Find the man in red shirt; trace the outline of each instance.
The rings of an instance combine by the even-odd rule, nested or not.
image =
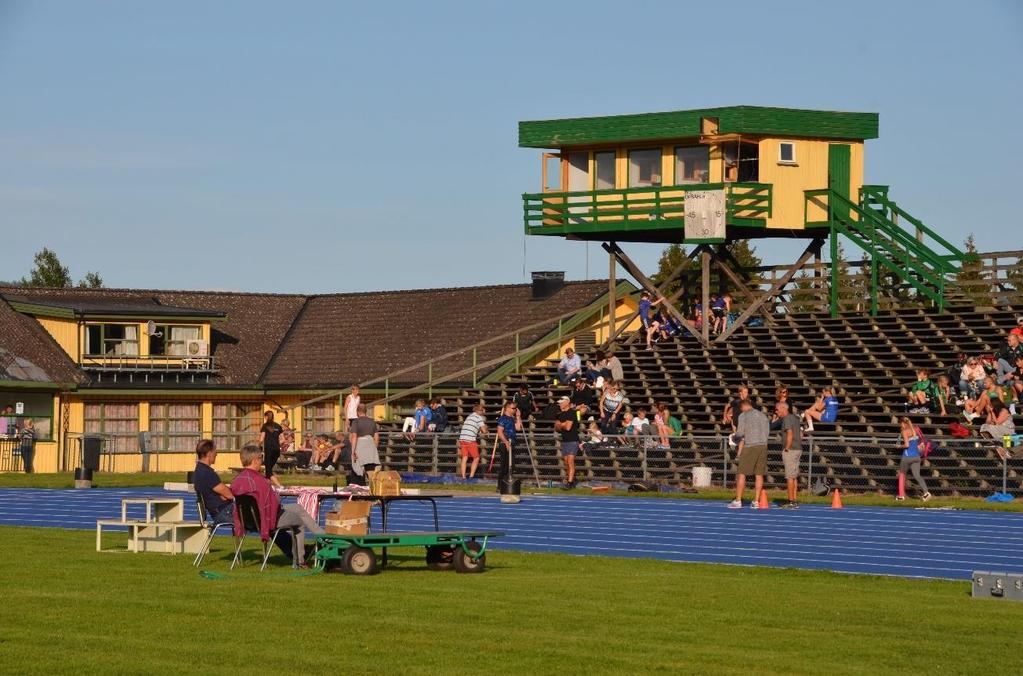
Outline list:
[[[1010,333],[1018,336],[1023,339],[1023,315],[1017,317],[1017,325],[1015,328],[1011,329]]]
[[[304,567],[304,528],[316,533],[324,532],[317,522],[300,506],[295,504],[282,505],[271,483],[279,485],[276,476],[272,475],[268,481],[261,471],[263,453],[258,446],[251,444],[243,447],[240,454],[244,469],[234,478],[229,491],[235,496],[250,495],[254,497],[259,508],[260,516],[260,537],[263,542],[270,540],[270,532],[276,528],[290,528],[295,535],[293,544],[290,532],[284,532],[279,535],[276,541],[282,552],[289,556],[297,566]],[[234,515],[234,531],[236,536],[242,536],[243,526],[237,508]]]

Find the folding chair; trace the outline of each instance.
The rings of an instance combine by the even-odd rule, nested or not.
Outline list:
[[[243,528],[243,534],[236,538],[237,544],[234,558],[230,567],[232,570],[242,559],[242,549],[246,535],[250,533],[260,533],[261,516],[258,504],[252,495],[235,495],[235,510],[239,514]],[[280,533],[291,529],[287,526],[273,529],[270,540],[262,543],[263,551],[262,564],[260,570],[265,570],[270,554]],[[293,560],[292,567],[297,569],[298,565],[295,559],[296,553],[293,546],[292,556]]]
[[[213,539],[219,529],[224,528],[233,529],[233,522],[227,523],[215,523],[209,519],[209,515],[206,509],[201,495],[197,494],[196,499],[199,518],[201,525],[207,532],[207,537],[197,554],[195,559],[193,565],[198,567],[210,549]]]

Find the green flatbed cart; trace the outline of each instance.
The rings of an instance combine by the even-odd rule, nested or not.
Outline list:
[[[316,563],[326,571],[339,570],[345,574],[370,575],[379,571],[378,557],[375,550],[380,550],[385,565],[388,548],[400,547],[426,547],[426,565],[433,570],[444,570],[453,569],[461,573],[481,573],[485,568],[487,542],[490,538],[503,536],[504,532],[488,531],[429,531],[425,532],[402,532],[354,535],[316,534]]]

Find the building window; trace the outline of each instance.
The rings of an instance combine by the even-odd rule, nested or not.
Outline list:
[[[87,324],[86,329],[85,354],[89,356],[137,356],[139,352],[139,334],[138,325],[132,324]]]
[[[84,408],[84,434],[100,434],[106,436],[105,452],[115,454],[138,453],[139,413],[138,403],[85,403]]]
[[[329,434],[334,432],[335,428],[335,401],[322,401],[302,407],[303,415],[303,431],[308,434]]]
[[[11,398],[0,403],[0,410],[10,404],[15,412],[5,415],[0,412],[0,439],[15,439],[22,428],[26,419],[32,419],[37,441],[53,441],[53,396],[49,394],[24,392],[16,394],[10,394]],[[17,414],[17,403],[22,404],[22,414]]]
[[[795,165],[797,162],[796,157],[795,142],[780,142],[779,147],[779,155],[778,164],[784,164]]]
[[[594,152],[595,172],[595,190],[607,190],[616,188],[616,153],[613,151]]]
[[[259,431],[262,424],[262,404],[258,403],[215,403],[213,407],[213,438],[217,448],[221,450],[239,451],[247,443],[258,443]]]
[[[737,142],[728,142],[721,145],[724,164],[724,181],[729,182],[757,182],[759,178],[759,145],[755,143]]]
[[[690,147],[675,147],[675,184],[706,183],[709,179],[709,170],[710,162],[708,146],[694,146]]]
[[[629,187],[638,187],[657,186],[661,185],[661,149],[651,149],[630,150],[628,154],[629,160]]]
[[[187,326],[157,325],[157,335],[149,336],[149,351],[151,355],[166,356],[185,356],[187,342],[191,340],[199,340],[202,336],[201,328],[197,326]]]
[[[151,403],[150,408],[149,424],[151,449],[161,452],[181,453],[194,452],[196,443],[201,436],[201,405],[197,403]]]

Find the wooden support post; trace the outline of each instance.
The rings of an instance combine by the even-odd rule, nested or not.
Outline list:
[[[709,320],[710,310],[709,306],[710,284],[710,253],[705,250],[701,252],[701,306],[702,310],[701,327],[701,333],[704,344],[709,343]]]
[[[715,339],[715,342],[723,342],[749,318],[759,307],[772,298],[794,277],[796,273],[815,251],[819,251],[823,244],[823,239],[814,239],[807,247],[799,259],[789,268],[787,272],[772,285],[771,289],[752,304],[739,316],[737,320]]]
[[[616,270],[616,259],[614,255],[609,254],[609,284],[608,293],[609,297],[608,320],[607,345],[609,349],[613,349],[612,342],[614,339],[616,324],[616,307],[617,303],[616,292],[617,287]]]
[[[608,253],[613,255],[627,272],[639,283],[641,287],[649,291],[652,295],[661,300],[662,306],[680,322],[695,337],[706,347],[707,343],[693,323],[686,319],[676,306],[673,301],[665,297],[646,275],[625,254],[613,241],[602,245]]]

